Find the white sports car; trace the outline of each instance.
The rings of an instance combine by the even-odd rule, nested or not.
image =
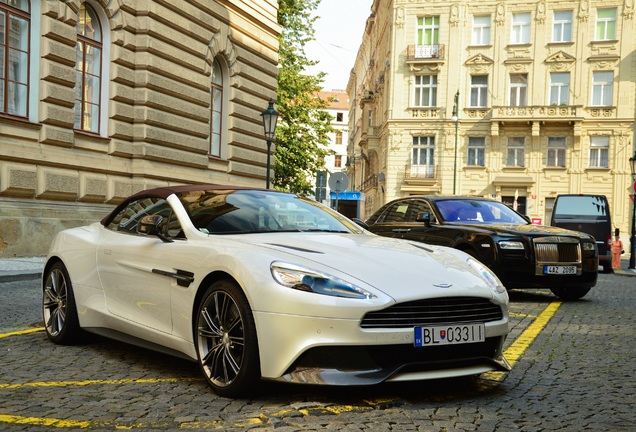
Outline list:
[[[492,271],[462,251],[383,237],[371,234],[330,208],[296,195],[274,191],[215,185],[186,185],[145,190],[129,197],[100,222],[59,232],[52,243],[43,274],[43,313],[47,335],[54,343],[71,344],[86,337],[88,331],[197,361],[206,379],[218,395],[234,397],[247,394],[261,379],[313,384],[352,385],[470,375],[492,370],[511,370],[501,352],[508,329],[508,294]]]

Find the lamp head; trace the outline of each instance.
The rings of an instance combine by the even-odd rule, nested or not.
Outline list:
[[[274,108],[274,103],[273,99],[270,99],[267,109],[262,112],[261,114],[263,121],[264,133],[268,140],[272,140],[275,135],[275,131],[279,114]]]

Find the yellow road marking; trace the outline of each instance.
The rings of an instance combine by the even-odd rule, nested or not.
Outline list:
[[[31,329],[12,332],[6,333],[0,333],[0,339],[12,336],[23,335],[42,331],[45,329],[42,327],[40,328],[35,328]]]
[[[137,379],[127,379],[105,380],[66,381],[51,382],[34,382],[18,384],[0,384],[0,389],[13,389],[35,387],[55,387],[78,386],[101,385],[118,385],[134,383],[135,384],[147,384],[167,382],[191,382],[202,381],[204,378],[164,378],[144,379],[141,378]]]
[[[57,428],[70,428],[89,429],[109,427],[121,430],[139,428],[158,427],[158,424],[142,423],[137,423],[130,425],[117,424],[110,422],[80,421],[50,418],[44,418],[4,415],[0,414],[0,423],[27,425],[36,425]],[[504,351],[504,355],[510,364],[514,365],[540,333],[555,314],[563,302],[555,301],[548,305],[508,348]],[[18,384],[0,384],[0,389],[13,389],[27,387],[52,387],[102,385],[113,385],[133,383],[151,383],[189,381],[199,381],[203,378],[163,378],[159,379],[136,379],[41,382]],[[365,401],[371,405],[367,407],[350,405],[330,406],[318,409],[337,414],[354,411],[373,409],[374,401]],[[203,426],[208,429],[221,429],[225,427],[218,421],[211,421],[207,422],[185,422],[178,426],[184,429],[199,428]],[[268,417],[262,414],[257,418],[246,419],[243,423],[236,423],[236,427],[250,426],[267,423]],[[22,331],[0,334],[0,338],[31,333],[45,330],[42,328],[36,328]],[[500,381],[505,374],[504,372],[490,372],[481,375],[485,378]],[[297,410],[304,415],[308,415],[317,408]],[[384,398],[381,402],[387,402]]]
[[[561,305],[562,301],[554,301],[547,306],[508,348],[504,351],[504,355],[512,367],[515,364],[538,335],[542,331]],[[481,377],[494,380],[501,380],[506,372],[487,372]]]

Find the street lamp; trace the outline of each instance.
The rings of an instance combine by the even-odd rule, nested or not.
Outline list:
[[[458,139],[458,128],[459,122],[458,115],[458,111],[459,89],[454,98],[454,103],[451,120],[455,123],[455,137],[454,160],[453,185],[453,195],[457,194],[456,193],[457,171],[457,161]]]
[[[630,250],[629,269],[636,269],[636,203],[636,191],[634,191],[632,206],[631,236],[630,239]],[[634,154],[629,160],[631,168],[631,174],[632,180],[634,185],[636,185],[636,150]]]
[[[274,101],[270,98],[267,109],[263,111],[261,115],[263,120],[264,131],[267,141],[267,161],[266,184],[266,188],[269,189],[270,187],[270,165],[271,145],[275,135],[275,131],[278,118],[279,114],[274,108]]]

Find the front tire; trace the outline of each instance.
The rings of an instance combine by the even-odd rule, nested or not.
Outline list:
[[[197,309],[195,328],[195,339],[198,363],[208,383],[218,395],[225,397],[238,397],[244,395],[257,386],[260,379],[260,365],[256,330],[253,316],[247,300],[240,287],[232,281],[222,280],[214,283],[206,290]]]
[[[576,287],[570,287],[566,288],[560,287],[551,287],[551,292],[558,297],[566,301],[577,300],[585,296],[592,288]]]
[[[82,341],[83,332],[80,328],[75,300],[71,281],[67,270],[61,262],[57,262],[48,269],[43,287],[43,318],[47,335],[49,339],[55,343],[65,345],[70,345],[78,343]]]

